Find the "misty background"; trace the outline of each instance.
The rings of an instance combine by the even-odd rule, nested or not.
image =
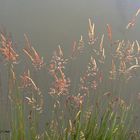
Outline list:
[[[52,55],[53,50],[55,50],[58,45],[61,45],[65,50],[69,52],[74,41],[79,40],[81,35],[83,35],[84,41],[87,37],[88,33],[88,17],[95,23],[95,30],[96,34],[100,36],[104,33],[107,37],[106,28],[106,24],[110,24],[112,28],[113,36],[113,40],[124,39],[136,40],[140,41],[140,16],[138,16],[135,27],[128,31],[124,30],[126,26],[136,12],[140,6],[140,0],[0,0],[0,29],[11,33],[13,38],[16,42],[18,47],[24,47],[25,43],[24,37],[24,33],[26,33],[31,41],[32,44],[37,51],[39,51],[42,56],[47,57]],[[73,76],[72,80],[75,81],[74,84],[79,80],[75,75],[78,74],[78,67],[83,65],[83,61],[79,61],[79,64],[74,64],[76,66],[73,71],[76,74]],[[140,78],[133,85],[132,89],[127,89],[131,92],[133,92],[133,87],[136,91],[134,92],[140,91],[138,82],[139,84]]]
[[[108,23],[112,26],[113,30],[113,35],[114,39],[126,38],[134,40],[137,39],[139,40],[140,18],[138,19],[135,27],[128,34],[124,33],[125,27],[131,19],[132,17],[140,6],[140,1],[138,0],[79,0],[0,0],[0,25],[1,29],[6,29],[6,31],[11,33],[14,39],[17,43],[19,47],[24,45],[24,38],[23,34],[26,33],[29,37],[34,47],[41,52],[42,55],[47,55],[59,45],[60,45],[68,49],[72,44],[74,40],[79,40],[81,33],[85,37],[87,36],[88,26],[88,18],[90,18],[95,22],[96,33],[101,35],[102,33],[106,32],[106,24]]]

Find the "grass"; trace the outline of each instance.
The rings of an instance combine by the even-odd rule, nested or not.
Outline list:
[[[106,35],[96,36],[94,22],[93,24],[89,18],[88,41],[83,41],[83,36],[81,36],[80,40],[73,44],[71,53],[66,57],[60,45],[54,52],[50,61],[46,63],[44,59],[39,54],[32,46],[26,34],[25,37],[26,46],[22,50],[18,50],[9,36],[1,32],[1,39],[0,56],[2,60],[1,67],[6,69],[6,74],[8,78],[0,81],[0,94],[1,96],[5,94],[2,89],[2,85],[7,84],[7,104],[2,103],[2,108],[8,105],[8,111],[0,117],[0,139],[5,140],[86,140],[139,140],[140,138],[139,130],[134,127],[135,118],[134,114],[135,110],[135,105],[127,100],[126,99],[128,84],[132,78],[135,78],[138,72],[140,67],[139,63],[140,59],[140,47],[138,41],[132,41],[132,42],[125,40],[114,41],[113,39],[111,26],[107,23],[107,39]],[[73,62],[77,65],[79,61],[83,60],[84,57],[86,64],[85,69],[78,71],[78,77],[75,73],[69,74],[74,67]],[[72,81],[72,75],[78,79],[79,77],[79,82]],[[109,42],[108,46],[104,46],[104,42],[105,38]],[[3,115],[8,117],[8,119],[4,119]],[[49,106],[47,106],[46,97],[48,102]]]

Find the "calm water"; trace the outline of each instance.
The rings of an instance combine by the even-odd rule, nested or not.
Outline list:
[[[44,56],[49,56],[52,52],[59,44],[66,48],[65,50],[68,51],[74,40],[79,40],[81,33],[86,39],[87,35],[88,23],[88,18],[90,18],[95,22],[96,32],[97,34],[106,33],[105,28],[106,30],[106,24],[108,23],[112,26],[113,30],[113,38],[116,39],[124,39],[124,38],[132,40],[140,40],[140,33],[138,29],[140,29],[140,15],[135,27],[129,32],[125,32],[125,27],[140,6],[140,0],[0,0],[0,25],[2,29],[6,29],[9,32],[11,32],[13,37],[16,41],[19,47],[24,47],[24,38],[23,34],[25,33],[29,36],[32,43],[35,48]],[[139,90],[138,82],[135,81],[134,87],[138,92]],[[83,64],[79,61],[79,65]],[[133,88],[129,90],[133,91]]]

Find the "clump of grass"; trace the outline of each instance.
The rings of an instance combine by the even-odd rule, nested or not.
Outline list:
[[[11,39],[2,33],[1,34],[1,45],[0,52],[3,58],[3,63],[6,64],[7,69],[8,81],[7,79],[8,95],[7,100],[10,101],[10,111],[9,121],[10,125],[8,126],[10,130],[12,140],[55,140],[88,140],[92,139],[101,140],[117,140],[140,139],[138,131],[133,128],[133,105],[124,99],[126,92],[128,82],[135,76],[140,67],[139,63],[140,59],[140,48],[138,40],[132,42],[123,40],[117,41],[113,40],[111,25],[107,24],[107,32],[109,44],[108,48],[104,46],[105,36],[104,34],[97,37],[95,33],[95,25],[89,18],[88,41],[84,41],[82,35],[78,42],[74,42],[70,55],[66,57],[61,46],[58,47],[53,54],[50,62],[45,63],[45,61],[31,45],[27,36],[25,34],[26,45],[23,50],[25,59],[20,60],[23,56],[18,54],[18,50],[16,50]],[[71,75],[68,74],[69,69],[68,65],[81,58],[86,58],[88,62],[86,68],[80,72],[79,82],[75,85],[73,85]],[[42,117],[41,116],[45,111],[44,105],[46,96],[50,98],[50,107],[47,111],[45,127],[41,128],[40,125]],[[41,75],[49,78],[44,80],[48,81],[49,87],[42,87],[43,83],[39,79]],[[25,65],[25,70],[21,73],[20,69],[21,65]]]

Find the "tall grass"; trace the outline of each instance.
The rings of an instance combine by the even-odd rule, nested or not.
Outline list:
[[[31,44],[26,34],[25,37],[26,45],[23,49],[22,52],[15,47],[13,41],[10,37],[1,32],[1,45],[0,50],[3,66],[7,68],[7,74],[8,80],[0,82],[0,87],[7,82],[8,94],[7,101],[10,102],[9,106],[8,119],[5,120],[2,115],[0,121],[7,121],[10,125],[6,126],[7,130],[1,127],[0,136],[4,140],[8,139],[5,135],[7,131],[9,134],[9,139],[14,140],[92,140],[127,140],[132,139],[136,140],[140,139],[139,132],[134,126],[135,118],[133,114],[134,110],[134,106],[132,103],[125,99],[129,81],[137,74],[140,68],[139,62],[140,60],[140,48],[138,40],[132,42],[125,40],[114,41],[112,34],[111,26],[107,24],[107,39],[105,34],[97,37],[95,33],[95,26],[89,18],[88,35],[88,42],[84,41],[83,36],[77,42],[75,41],[72,47],[72,50],[69,55],[65,55],[61,46],[59,46],[54,52],[50,61],[46,63],[44,59],[39,54]],[[83,70],[80,70],[78,76],[73,73],[69,76],[69,70],[72,69],[71,65],[74,61],[78,63],[82,59],[85,58],[88,62]],[[79,78],[79,82],[74,85],[71,76]],[[49,107],[46,107],[46,98],[49,98]],[[108,46],[104,46],[105,39],[109,42]],[[23,65],[25,65],[24,70],[20,70]],[[2,107],[4,109],[4,103]]]

